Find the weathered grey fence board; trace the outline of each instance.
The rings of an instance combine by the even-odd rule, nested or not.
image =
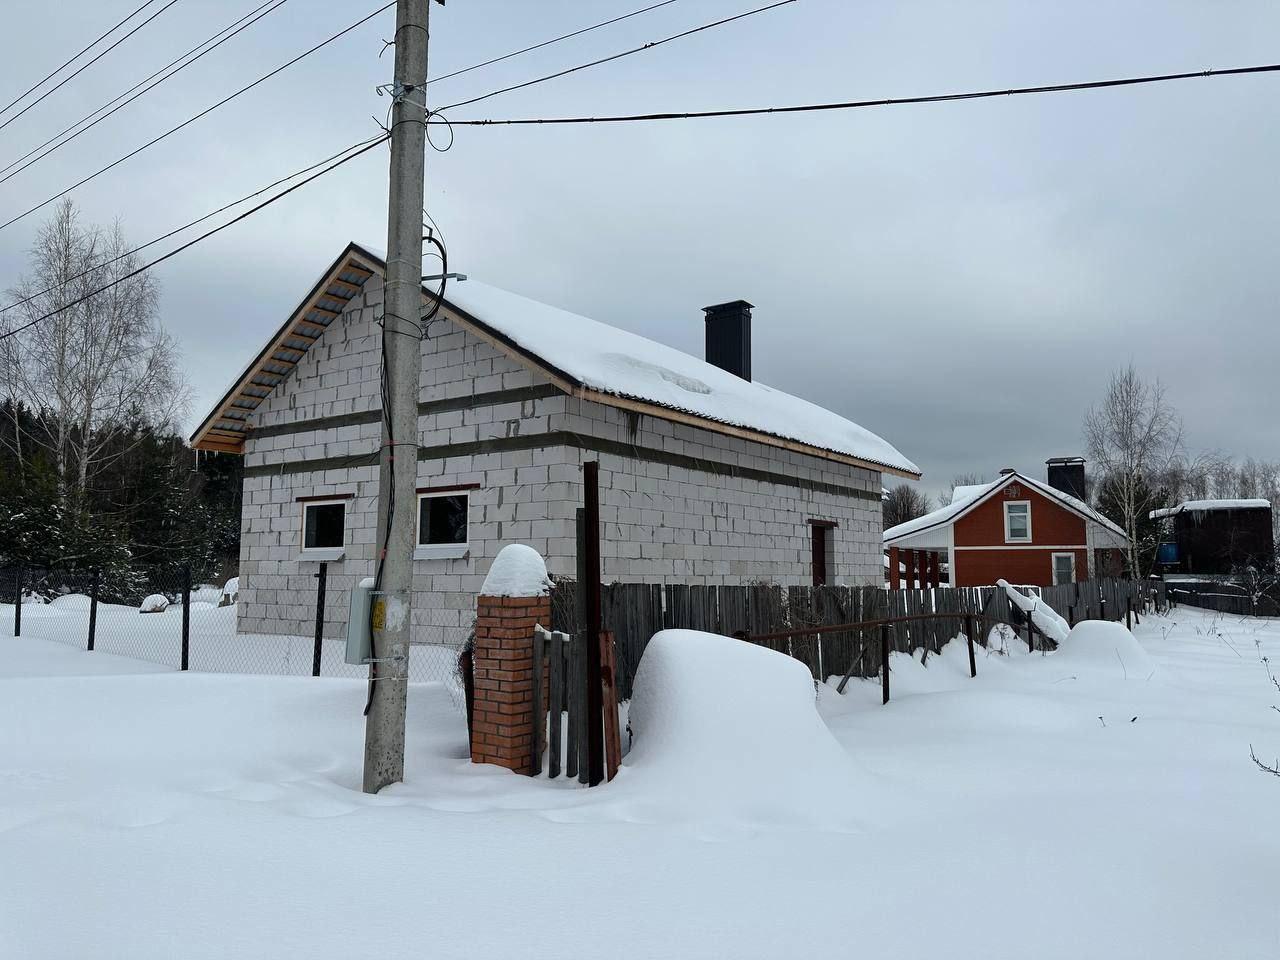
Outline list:
[[[1002,589],[989,587],[889,590],[877,587],[747,585],[733,586],[613,584],[602,587],[602,626],[616,637],[618,696],[623,699],[631,698],[635,674],[649,638],[661,628],[682,628],[732,635],[737,632],[759,635],[806,627],[934,613],[969,613],[1024,624],[1024,616],[1010,602]],[[788,637],[762,642],[805,663],[816,679],[853,672],[856,676],[874,676],[880,671],[879,632],[828,631],[809,637]],[[1116,579],[1031,589],[1066,619],[1074,607],[1075,622],[1102,617],[1123,621],[1128,600],[1140,605],[1143,588]],[[891,650],[910,654],[923,649],[928,660],[963,631],[960,616],[893,624],[889,632]],[[573,581],[561,581],[553,591],[552,628],[580,636],[581,622]],[[573,723],[574,705],[566,700],[569,718],[569,743],[561,762],[570,776],[580,772],[578,746],[584,733]],[[585,670],[585,663],[571,655],[564,665],[567,681],[570,670]],[[990,626],[979,629],[975,642],[986,645]]]
[[[565,706],[565,642],[557,639],[548,641],[549,649],[549,662],[548,667],[549,685],[548,700],[549,712],[548,735],[548,776],[554,778],[559,776],[562,765],[562,723]]]

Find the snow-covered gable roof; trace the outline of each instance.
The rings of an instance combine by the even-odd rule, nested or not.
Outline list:
[[[918,480],[921,471],[885,439],[829,410],[761,383],[745,379],[653,340],[469,279],[464,283],[451,282],[444,296],[446,313],[525,365],[533,367],[569,393],[638,412],[647,412],[681,421],[816,456]],[[192,447],[242,454],[253,410],[285,379],[332,320],[372,275],[384,273],[386,256],[376,247],[353,242],[342,252],[255,359],[242,372],[192,435]]]
[[[895,544],[929,531],[940,530],[952,524],[1005,486],[1015,481],[1023,483],[1081,516],[1087,521],[1098,524],[1119,537],[1126,536],[1121,528],[1082,501],[1042,482],[1016,472],[1011,472],[990,483],[957,487],[950,504],[923,516],[885,530],[883,536],[885,545]]]
[[[1265,499],[1214,499],[1210,500],[1196,500],[1183,502],[1173,507],[1150,511],[1149,518],[1154,519],[1169,517],[1185,511],[1198,512],[1249,509],[1271,509],[1271,502]]]
[[[883,438],[834,412],[761,383],[744,380],[698,358],[635,334],[470,279],[449,283],[445,295],[446,313],[518,360],[537,369],[568,392],[607,404],[660,416],[667,409],[669,418],[883,472],[919,479],[920,469]],[[376,247],[351,242],[255,360],[250,364],[191,436],[196,448],[242,452],[252,410],[287,375],[368,276],[385,271],[385,254]]]
[[[919,468],[884,439],[850,420],[803,399],[755,381],[747,381],[705,361],[639,335],[469,279],[447,287],[446,302],[583,387],[602,394],[643,401],[719,423],[761,432],[838,453],[896,472],[919,476]]]
[[[986,489],[991,485],[988,483],[965,485],[959,485],[954,488],[952,493],[951,504],[955,504],[959,502],[968,500],[978,493]]]

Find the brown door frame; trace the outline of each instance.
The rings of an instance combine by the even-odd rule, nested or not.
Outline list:
[[[807,522],[811,529],[811,551],[812,581],[814,586],[822,586],[828,584],[831,571],[828,570],[827,555],[827,549],[829,542],[830,531],[839,525],[834,521],[815,518],[810,518]]]

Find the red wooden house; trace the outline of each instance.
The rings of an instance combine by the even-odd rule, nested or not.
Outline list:
[[[957,487],[950,505],[884,531],[884,541],[889,553],[890,586],[939,585],[941,561],[945,557],[952,586],[987,586],[1002,578],[1012,583],[1046,586],[1120,574],[1126,538],[1122,529],[1066,490],[1006,469],[998,480],[985,484]],[[1075,491],[1083,488],[1083,461],[1072,461],[1072,470],[1053,469],[1064,461],[1050,461],[1050,477]]]

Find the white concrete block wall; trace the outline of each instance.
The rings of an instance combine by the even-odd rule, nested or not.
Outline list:
[[[835,552],[829,580],[841,584],[876,584],[882,581],[880,473],[652,417],[631,415],[617,408],[571,398],[565,414],[552,417],[552,428],[705,460],[721,467],[745,467],[870,494],[865,499],[608,453],[600,454],[604,578],[626,582],[674,581],[684,583],[722,585],[762,580],[791,586],[813,582],[810,519],[832,520],[839,525],[828,534]],[[574,449],[576,463],[598,455]]]
[[[419,417],[419,445],[428,448],[565,432],[578,439],[531,448],[474,452],[419,461],[419,487],[479,485],[469,492],[469,554],[463,559],[414,561],[414,641],[451,644],[463,641],[474,617],[474,598],[497,551],[510,541],[528,543],[546,556],[550,573],[571,576],[576,566],[575,511],[582,501],[581,464],[591,458],[601,460],[602,558],[606,580],[724,584],[762,580],[788,585],[812,582],[809,518],[835,521],[833,583],[878,583],[882,577],[879,473],[557,394],[425,413]],[[329,563],[326,636],[344,636],[349,589],[374,569],[377,511],[377,467],[357,464],[291,473],[288,465],[323,458],[369,458],[381,442],[379,421],[308,430],[306,420],[374,411],[379,405],[380,280],[373,279],[255,415],[254,426],[277,430],[294,423],[299,429],[248,439],[242,525],[240,631],[310,635],[314,627],[316,562],[301,560],[302,497],[349,495],[344,559]],[[419,401],[427,403],[542,385],[545,381],[486,342],[445,321],[434,324],[424,345]],[[693,469],[615,450],[592,452],[590,438],[706,461],[716,469]],[[746,468],[870,494],[863,498],[726,474],[732,468]]]

